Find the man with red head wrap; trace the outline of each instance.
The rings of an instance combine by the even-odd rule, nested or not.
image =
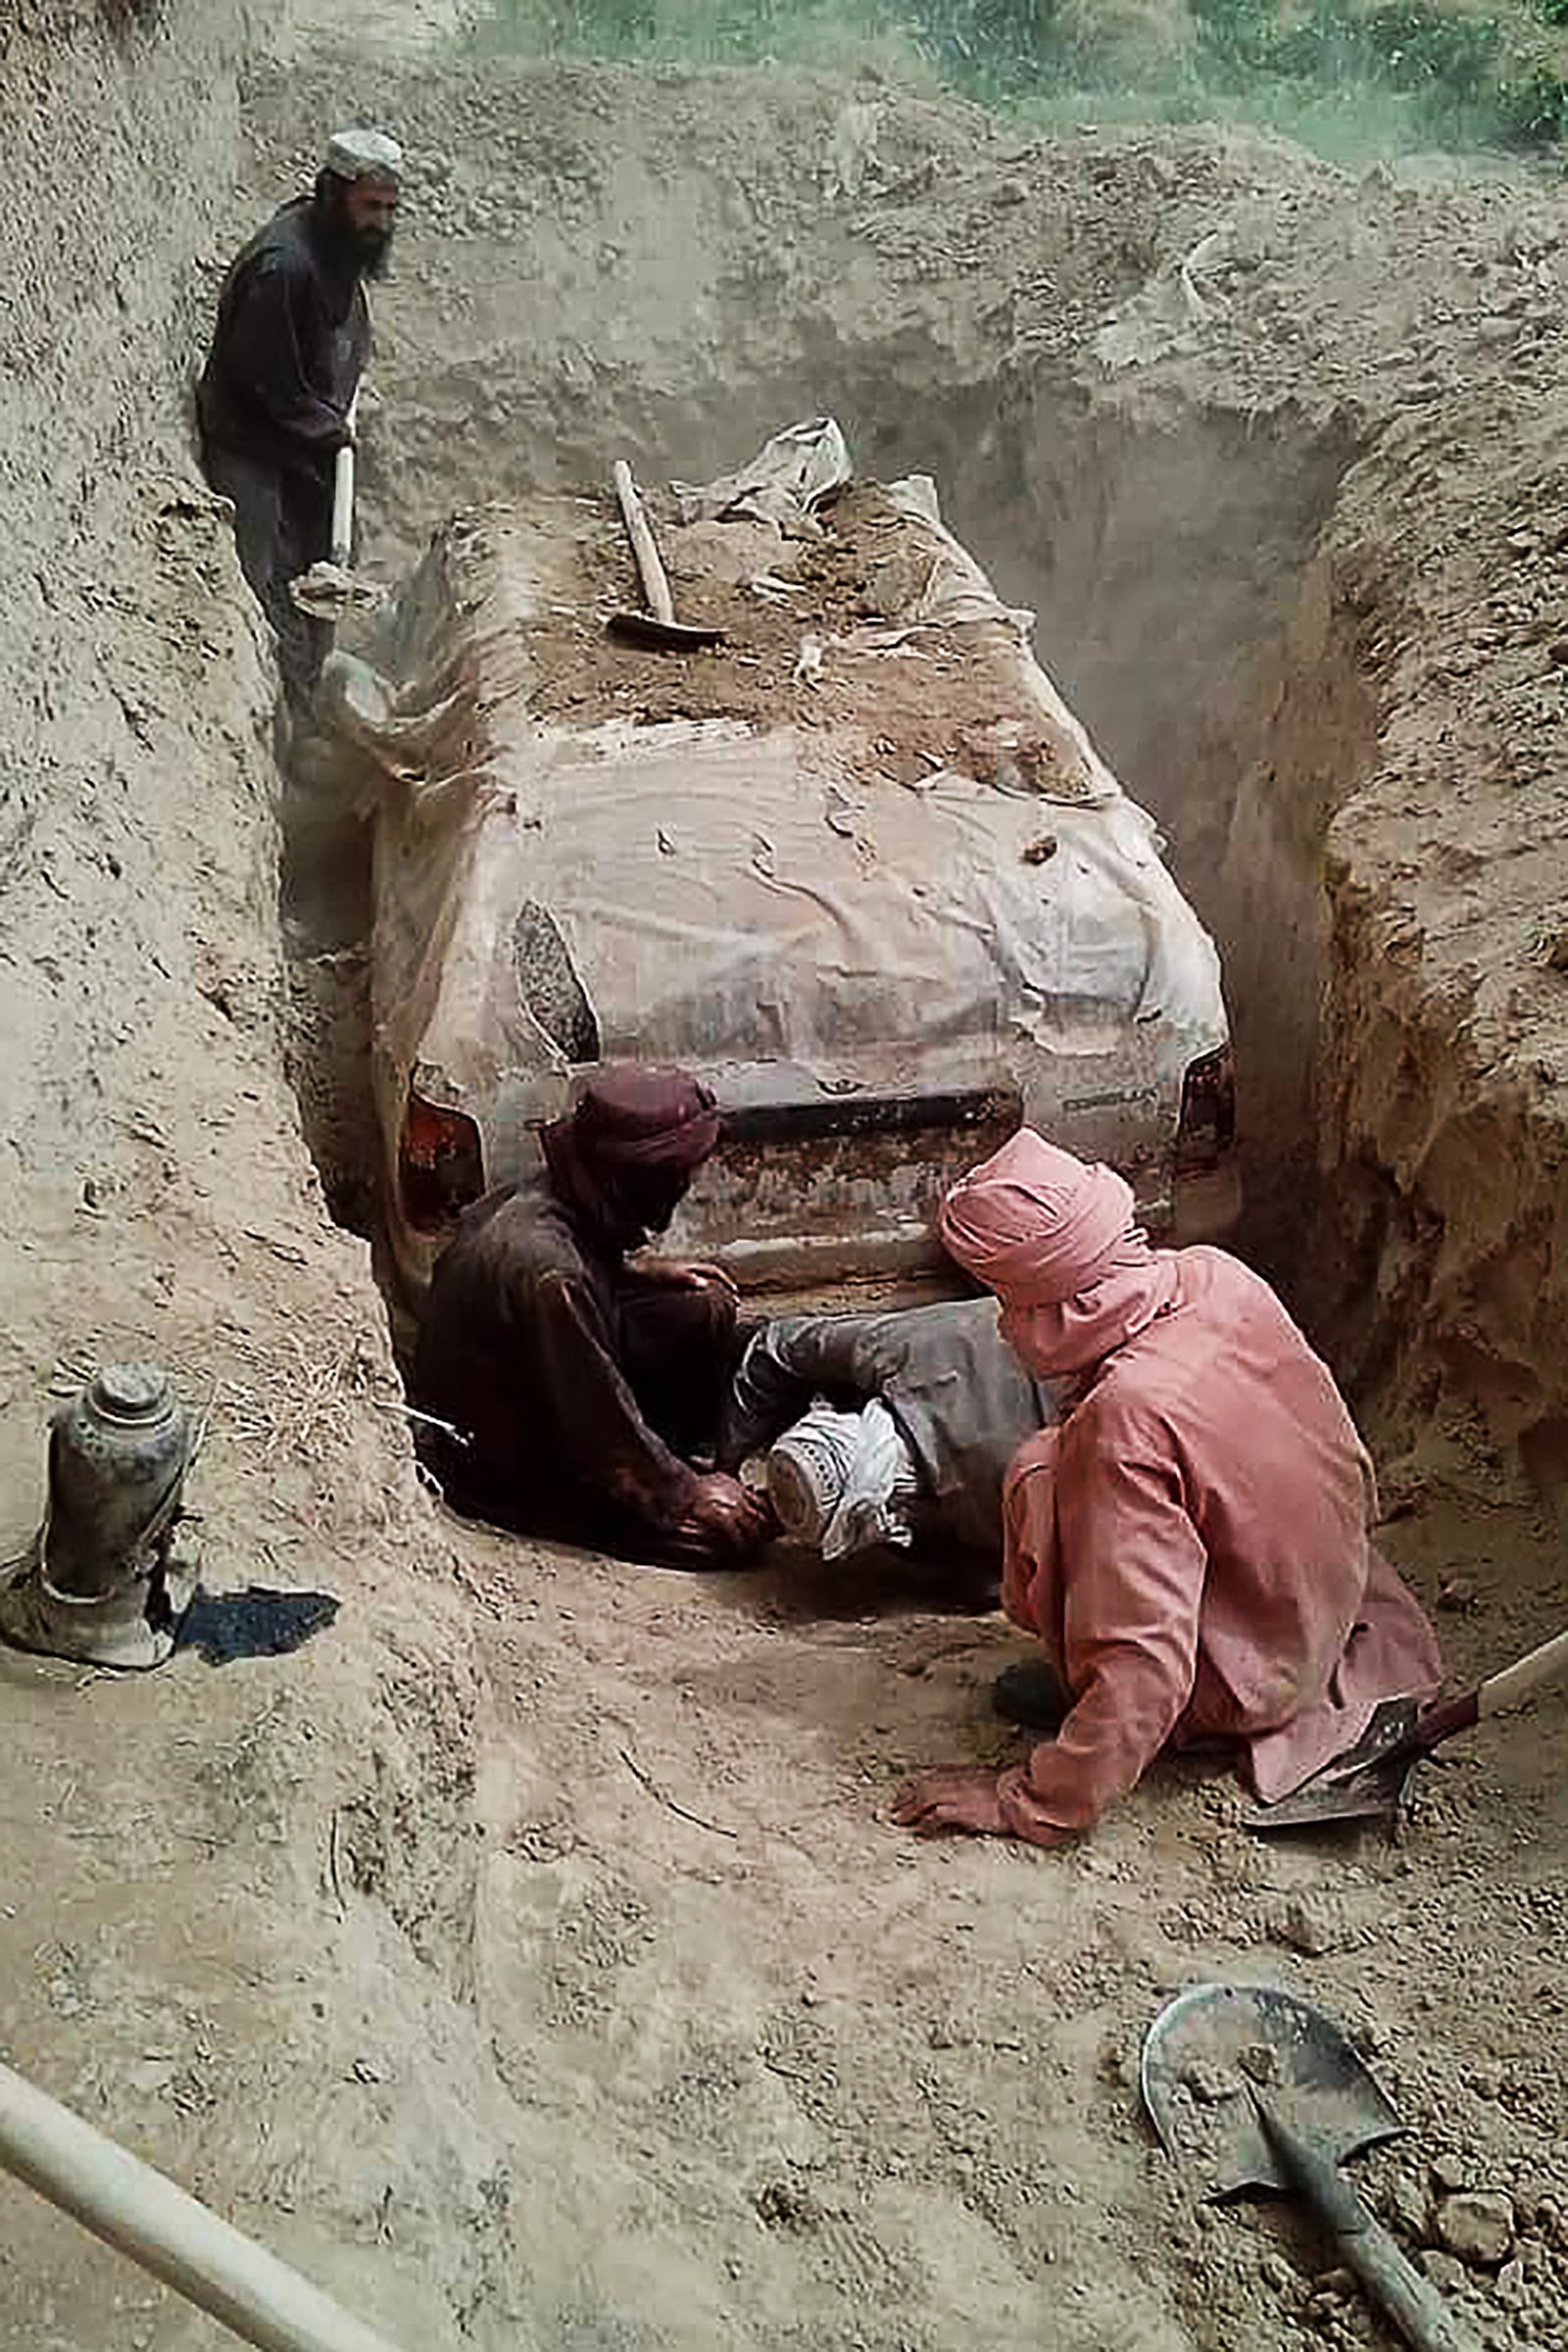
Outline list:
[[[667,1227],[695,1173],[716,1148],[720,1119],[711,1091],[679,1071],[628,1065],[601,1071],[568,1115],[545,1127],[523,1177],[471,1206],[436,1267],[416,1352],[415,1390],[422,1408],[457,1427],[468,1441],[464,1459],[447,1467],[461,1498],[508,1523],[690,1567],[732,1565],[763,1538],[765,1514],[731,1476],[696,1468],[688,1457],[712,1440],[735,1352],[736,1294],[719,1270],[657,1261],[628,1265],[627,1255]]]
[[[1436,1689],[1442,1670],[1435,1639],[1415,1600],[1368,1540],[1377,1506],[1372,1467],[1332,1378],[1264,1281],[1219,1249],[1154,1251],[1134,1223],[1132,1190],[1108,1167],[1087,1165],[1026,1128],[949,1193],[941,1232],[952,1255],[1000,1297],[1002,1335],[1035,1378],[1072,1382],[1061,1422],[1022,1446],[1005,1479],[1004,1608],[1037,1639],[1061,1687],[1061,1728],[1018,1769],[933,1773],[902,1793],[894,1817],[926,1835],[958,1830],[1054,1843],[1089,1828],[1105,1805],[1130,1789],[1164,1744],[1223,1739],[1245,1742],[1252,1781],[1265,1801],[1286,1794],[1358,1735],[1381,1697]]]

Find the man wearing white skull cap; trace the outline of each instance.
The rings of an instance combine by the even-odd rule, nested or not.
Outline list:
[[[220,297],[216,331],[197,394],[204,469],[212,486],[234,503],[236,543],[242,568],[277,635],[279,671],[291,704],[308,701],[325,650],[326,630],[295,607],[288,584],[329,554],[335,455],[353,438],[351,411],[369,350],[370,324],[364,281],[383,274],[392,241],[403,160],[398,143],[384,132],[354,125],[331,135],[312,194],[288,201],[245,246],[229,269]]]

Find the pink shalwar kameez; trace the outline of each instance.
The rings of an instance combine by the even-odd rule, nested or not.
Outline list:
[[[1267,1800],[1287,1793],[1358,1735],[1380,1697],[1437,1687],[1442,1672],[1436,1640],[1416,1601],[1368,1540],[1376,1504],[1372,1468],[1331,1376],[1263,1280],[1219,1249],[1154,1252],[1130,1225],[1131,1196],[1108,1169],[1087,1169],[1026,1130],[954,1195],[944,1226],[950,1247],[1003,1297],[1003,1335],[1037,1376],[1087,1375],[1087,1391],[1062,1424],[1024,1445],[1006,1478],[1004,1607],[1039,1640],[1072,1699],[1062,1730],[998,1784],[1002,1812],[1014,1835],[1046,1844],[1088,1828],[1109,1801],[1130,1789],[1166,1742],[1245,1740],[1257,1792]],[[1046,1202],[1079,1255],[1025,1250],[1029,1200]],[[1093,1197],[1067,1171],[1094,1182]]]

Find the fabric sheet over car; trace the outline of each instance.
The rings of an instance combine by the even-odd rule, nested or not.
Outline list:
[[[412,600],[424,662],[392,704],[360,681],[340,692],[360,743],[403,777],[378,833],[382,858],[400,869],[377,906],[410,901],[426,948],[406,957],[414,982],[379,1016],[402,1031],[400,1058],[482,1091],[505,1066],[565,1071],[590,1036],[601,1054],[794,1065],[823,1086],[928,1082],[933,1060],[1026,1037],[1055,1056],[1125,1055],[1127,1023],[1152,1020],[1192,992],[1191,957],[1212,956],[1164,868],[1151,820],[1124,796],[1029,651],[1029,615],[1011,611],[938,519],[931,485],[920,477],[888,491],[869,568],[906,597],[828,652],[853,709],[830,725],[632,718],[585,711],[582,724],[541,723],[532,710],[529,648],[517,626],[572,593],[568,549],[482,511],[449,527]],[[890,633],[959,635],[967,658],[996,674],[998,716],[1009,715],[1026,755],[1009,776],[1004,749],[974,775],[944,764],[906,785],[884,771],[879,747]],[[518,954],[517,912],[544,908],[546,956]],[[743,508],[758,495],[756,466],[721,486]],[[821,492],[787,435],[788,461]]]
[[[843,485],[847,460],[830,419],[778,435],[749,467],[654,510],[681,610],[724,625],[727,643],[698,655],[632,651],[606,637],[605,620],[627,601],[630,561],[612,498],[540,493],[456,516],[437,536],[401,599],[383,672],[336,658],[322,699],[376,806],[372,1066],[384,1135],[397,1139],[415,1099],[471,1119],[492,1183],[511,1175],[522,1133],[562,1110],[584,1067],[624,1055],[687,1064],[712,1083],[732,1123],[689,1208],[689,1245],[749,1251],[747,1279],[785,1281],[794,1245],[837,1235],[879,1270],[932,1251],[930,1218],[941,1185],[1026,1116],[1130,1171],[1144,1200],[1168,1206],[1184,1070],[1228,1036],[1214,949],[1163,864],[1153,823],[1122,791],[1031,652],[1032,614],[1009,608],[941,520],[930,480]],[[795,1126],[748,1131],[740,1113],[788,1113]]]

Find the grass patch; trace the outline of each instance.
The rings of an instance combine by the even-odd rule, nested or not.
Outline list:
[[[469,53],[612,59],[698,68],[768,64],[848,72],[868,69],[902,81],[949,89],[1037,120],[1226,120],[1261,124],[1346,163],[1430,146],[1546,149],[1568,133],[1568,0],[493,0],[466,40]]]

